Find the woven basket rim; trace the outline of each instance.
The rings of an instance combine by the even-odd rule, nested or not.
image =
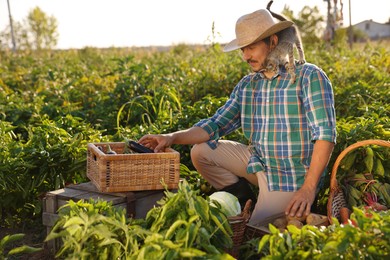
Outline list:
[[[236,216],[232,216],[228,217],[228,220],[231,221],[236,221],[243,220],[247,222],[249,219],[251,215],[250,208],[251,210],[252,201],[250,198],[246,203],[244,207],[244,208],[240,214]]]
[[[252,204],[252,200],[250,199],[246,201],[244,208],[240,214],[236,216],[232,216],[228,217],[227,218],[232,228],[233,233],[232,238],[233,243],[233,247],[227,250],[228,253],[235,257],[239,256],[238,255],[238,250],[244,239],[244,237],[246,230],[247,224],[251,215],[251,212],[250,212]]]
[[[334,164],[332,168],[330,180],[330,192],[327,205],[327,213],[330,225],[331,223],[332,225],[332,213],[333,199],[336,194],[341,191],[341,189],[338,184],[337,179],[336,177],[338,168],[343,158],[350,152],[360,147],[370,145],[377,145],[386,147],[390,147],[390,141],[383,140],[379,139],[369,139],[367,140],[359,141],[355,143],[350,145],[341,152],[336,159]]]

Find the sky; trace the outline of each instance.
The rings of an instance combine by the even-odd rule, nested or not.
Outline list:
[[[158,45],[163,46],[182,44],[205,44],[212,42],[226,43],[235,38],[234,30],[237,19],[243,15],[265,7],[269,0],[132,0],[9,0],[11,12],[14,21],[22,22],[33,8],[38,7],[49,16],[53,16],[57,19],[59,36],[57,48],[62,49],[92,47],[102,48],[107,47],[126,47]],[[370,19],[380,23],[388,22],[390,15],[390,0],[343,0],[344,26],[349,26],[349,1],[351,5],[351,23],[355,24]],[[281,12],[286,4],[296,15],[306,5],[312,7],[317,6],[325,17],[327,12],[327,3],[323,0],[274,0],[271,11]],[[0,0],[0,31],[4,30],[9,23],[7,0]],[[211,31],[214,22],[214,35]]]

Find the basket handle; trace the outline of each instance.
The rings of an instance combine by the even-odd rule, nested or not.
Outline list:
[[[245,220],[248,221],[250,217],[251,213],[250,211],[252,204],[252,200],[250,199],[248,200],[247,201],[244,207],[242,214]]]
[[[340,153],[335,162],[332,169],[330,181],[330,186],[332,190],[334,190],[338,189],[338,186],[336,178],[337,169],[338,169],[340,163],[345,156],[350,152],[362,146],[371,145],[377,145],[381,146],[390,147],[390,141],[381,140],[375,139],[370,139],[368,140],[360,141],[353,144],[349,146]]]

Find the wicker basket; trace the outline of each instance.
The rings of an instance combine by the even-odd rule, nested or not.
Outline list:
[[[228,216],[228,220],[231,226],[233,232],[232,239],[233,243],[233,247],[227,250],[228,253],[235,257],[238,257],[239,252],[239,248],[242,244],[244,240],[244,236],[246,229],[247,224],[251,215],[251,214],[250,210],[252,205],[252,201],[248,200],[245,205],[240,215],[229,217]]]
[[[111,143],[89,143],[87,154],[87,176],[101,192],[116,192],[135,191],[172,189],[177,189],[180,177],[180,154],[173,149],[167,148],[164,153],[123,154],[125,146],[125,142],[113,142]],[[108,144],[117,154],[106,154],[102,151],[107,151]]]
[[[350,152],[362,146],[371,145],[377,145],[386,147],[390,147],[390,141],[372,139],[370,140],[366,140],[357,142],[349,146],[338,155],[332,169],[330,181],[330,193],[327,205],[327,214],[329,223],[332,223],[332,217],[339,218],[340,216],[340,209],[347,206],[342,190],[337,181],[336,176],[339,165],[343,158]]]

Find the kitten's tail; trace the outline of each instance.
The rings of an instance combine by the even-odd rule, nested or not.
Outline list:
[[[270,12],[273,17],[276,18],[281,21],[287,21],[288,19],[282,15],[280,14],[275,13],[270,10],[271,5],[273,4],[273,0],[271,0],[267,5],[266,9]]]
[[[270,11],[270,8],[273,3],[273,0],[271,0],[267,5],[266,9]]]

